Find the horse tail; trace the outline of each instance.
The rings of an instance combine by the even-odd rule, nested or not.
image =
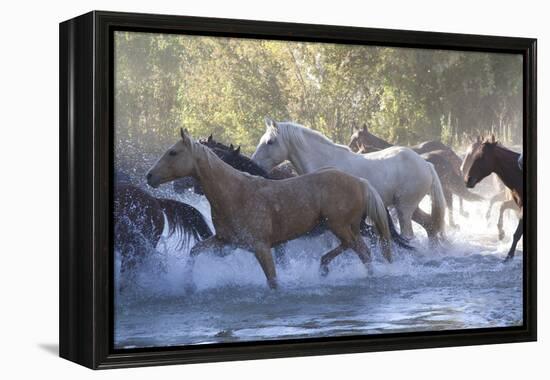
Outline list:
[[[409,244],[408,240],[402,237],[397,230],[388,209],[386,207],[386,211],[390,233],[393,242],[399,246],[399,247],[412,251],[416,251],[415,247]]]
[[[445,228],[445,221],[446,203],[445,198],[440,180],[438,175],[432,163],[426,162],[429,166],[432,176],[432,182],[430,195],[432,200],[431,221],[433,232],[435,234],[439,233],[443,233]]]
[[[453,193],[462,198],[468,201],[482,201],[486,199],[479,195],[468,190],[465,185],[464,180],[454,172],[450,172],[448,177],[450,186]]]
[[[379,194],[370,184],[367,180],[361,179],[364,186],[365,202],[365,216],[371,220],[376,228],[380,237],[382,250],[383,255],[388,262],[392,262],[392,255],[390,241],[391,236],[388,218],[388,212]]]
[[[212,236],[212,232],[205,219],[199,211],[193,207],[185,203],[169,199],[157,198],[157,200],[168,221],[168,235],[170,236],[176,232],[180,235],[180,239],[178,243],[179,248],[183,247],[184,244],[188,244],[191,237],[198,241]]]

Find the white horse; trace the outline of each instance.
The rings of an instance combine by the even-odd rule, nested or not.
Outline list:
[[[320,133],[300,125],[288,122],[276,122],[266,117],[266,132],[261,138],[252,159],[263,168],[268,171],[285,160],[290,160],[300,175],[313,172],[324,167],[334,167],[348,173],[368,180],[378,193],[387,207],[392,206],[396,207],[402,236],[413,238],[412,220],[416,221],[424,227],[432,241],[437,241],[444,231],[445,200],[440,181],[433,166],[409,148],[401,147],[393,147],[377,152],[366,154],[355,154],[348,147],[334,143]],[[431,216],[420,210],[418,205],[427,193],[431,196],[432,202]]]

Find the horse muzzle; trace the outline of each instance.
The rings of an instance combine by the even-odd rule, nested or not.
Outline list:
[[[159,178],[151,173],[149,173],[146,175],[147,183],[148,185],[154,188],[158,188],[160,186],[161,182]]]
[[[468,176],[465,182],[467,188],[474,188],[474,187],[477,183],[477,182],[474,177]]]

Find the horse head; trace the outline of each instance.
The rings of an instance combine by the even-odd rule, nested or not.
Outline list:
[[[159,159],[147,173],[146,178],[149,185],[155,188],[162,184],[178,178],[185,177],[193,174],[194,168],[193,149],[195,142],[186,130],[181,129],[181,139],[167,150]]]
[[[460,168],[461,172],[465,176],[472,164],[474,154],[483,142],[481,136],[477,136],[468,147]]]
[[[361,152],[365,147],[370,145],[369,142],[370,133],[369,132],[368,127],[365,123],[361,129],[355,129],[351,137],[350,143],[348,145],[351,150],[355,152]]]
[[[262,169],[268,172],[279,164],[288,159],[289,151],[284,140],[279,133],[279,127],[277,122],[267,117],[265,119],[266,130],[259,143],[251,159],[258,164]]]
[[[483,179],[487,176],[492,173],[496,165],[495,148],[498,144],[493,134],[491,138],[481,142],[479,138],[475,143],[479,144],[475,150],[471,155],[471,164],[465,174],[465,183],[468,188],[472,188]]]

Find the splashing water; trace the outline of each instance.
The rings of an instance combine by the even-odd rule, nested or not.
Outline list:
[[[177,237],[162,238],[155,251],[138,268],[131,285],[115,295],[115,348],[128,348],[313,337],[512,326],[522,325],[522,286],[523,260],[521,240],[513,262],[502,264],[518,220],[512,211],[504,217],[505,239],[498,241],[496,223],[499,208],[494,207],[490,220],[485,219],[488,202],[464,203],[469,217],[460,216],[455,206],[455,221],[461,229],[447,231],[448,242],[435,249],[430,248],[424,232],[415,225],[417,252],[411,253],[394,248],[395,263],[387,264],[375,247],[372,273],[368,273],[353,252],[347,252],[332,262],[329,275],[323,278],[319,271],[319,258],[338,243],[330,232],[316,238],[300,238],[286,244],[286,263],[276,265],[280,288],[274,292],[267,287],[265,277],[252,253],[236,249],[224,258],[205,253],[198,257],[192,275],[185,270],[191,245],[180,250],[175,249]],[[182,200],[195,206],[205,215],[210,215],[208,202],[202,197],[187,193]],[[420,206],[429,211],[429,197]],[[120,282],[120,274],[116,271],[114,283]],[[195,289],[189,292],[189,284]]]

